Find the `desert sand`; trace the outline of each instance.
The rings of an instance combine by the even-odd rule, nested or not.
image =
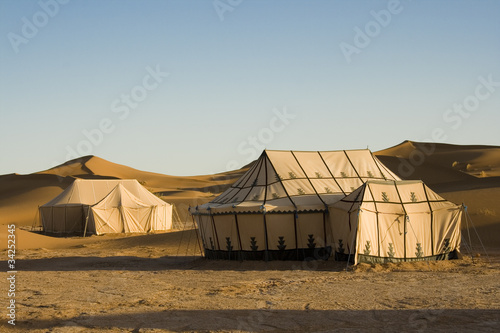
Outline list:
[[[381,331],[398,332],[466,331],[500,332],[500,147],[429,144],[406,141],[401,144],[375,153],[383,163],[405,179],[420,179],[448,200],[466,204],[475,227],[463,226],[463,233],[467,241],[462,247],[464,259],[455,261],[347,266],[345,262],[325,261],[297,262],[244,262],[210,261],[202,258],[197,233],[192,229],[187,207],[213,199],[243,174],[247,168],[217,175],[178,177],[140,171],[93,156],[83,157],[45,171],[27,175],[12,174],[0,176],[0,253],[3,267],[7,267],[7,224],[16,224],[17,253],[16,298],[16,327],[7,324],[8,285],[4,268],[0,301],[3,309],[0,331],[39,332],[236,332],[272,331],[281,332]],[[37,207],[55,197],[76,178],[134,178],[167,202],[175,204],[178,217],[177,229],[171,232],[145,235],[109,235],[85,237],[51,237],[31,231],[37,223]]]

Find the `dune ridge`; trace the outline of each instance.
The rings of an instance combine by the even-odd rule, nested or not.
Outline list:
[[[60,193],[76,178],[135,178],[162,199],[174,204],[182,220],[189,220],[186,207],[211,200],[243,174],[247,168],[214,175],[178,177],[140,171],[93,156],[86,156],[43,171],[27,175],[10,174],[0,176],[0,253],[7,259],[7,224],[16,223],[16,256],[19,282],[16,286],[18,324],[13,328],[4,321],[0,323],[0,331],[47,332],[210,332],[286,331],[301,332],[305,329],[326,332],[332,329],[370,331],[472,331],[497,332],[500,328],[498,313],[500,306],[498,279],[500,272],[500,220],[499,147],[434,144],[432,154],[428,154],[429,144],[406,141],[398,145],[375,153],[392,171],[407,179],[423,179],[430,187],[448,200],[466,204],[475,228],[463,226],[465,240],[471,233],[472,242],[463,245],[464,260],[373,265],[363,264],[347,269],[345,262],[329,261],[281,262],[249,262],[205,260],[201,256],[201,246],[197,231],[191,228],[156,234],[114,234],[86,237],[53,237],[28,231],[36,218],[37,207]],[[477,230],[487,249],[489,258],[474,237]],[[0,298],[1,304],[7,304],[6,292]],[[414,168],[410,174],[402,165]]]
[[[172,176],[133,169],[127,166],[111,162],[96,156],[89,155],[78,158],[46,170],[26,175],[10,174],[0,176],[0,225],[14,223],[19,226],[29,228],[37,221],[37,207],[47,202],[60,193],[76,178],[98,179],[103,178],[128,179],[136,179],[148,189],[164,200],[175,205],[177,214],[182,221],[192,221],[187,211],[188,207],[209,201],[225,190],[247,170],[250,164],[238,170],[211,175],[187,176]],[[493,244],[500,234],[500,213],[497,202],[500,197],[500,147],[480,145],[457,145],[408,141],[374,153],[386,165],[403,179],[421,179],[434,190],[447,199],[457,203],[467,203],[469,211],[487,242]],[[413,168],[411,173],[402,172],[409,166]]]

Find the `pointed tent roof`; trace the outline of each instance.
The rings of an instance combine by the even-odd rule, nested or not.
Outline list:
[[[76,179],[73,183],[61,193],[50,201],[41,207],[53,206],[74,205],[93,205],[97,203],[107,196],[116,186],[120,184],[132,195],[140,200],[140,201],[148,203],[154,203],[158,205],[169,205],[169,204],[155,196],[145,188],[135,179],[128,179],[124,180],[120,179],[114,180],[98,180]]]
[[[278,212],[305,211],[324,211],[327,205],[337,201],[352,192],[369,179],[390,180],[399,180],[399,178],[383,165],[370,151],[366,150],[316,151],[285,151],[265,150],[253,166],[234,184],[227,190],[212,201],[196,208],[193,213],[222,213],[271,211]]]
[[[331,206],[335,208],[350,212],[360,209],[379,213],[399,214],[404,215],[408,213],[427,213],[443,209],[457,209],[459,206],[443,198],[433,191],[420,180],[379,181],[375,180],[369,180],[355,191]]]
[[[93,206],[93,208],[98,209],[103,209],[113,207],[124,207],[137,209],[142,208],[146,208],[150,207],[155,204],[148,204],[142,201],[125,188],[122,184],[118,184],[111,192],[100,201]]]

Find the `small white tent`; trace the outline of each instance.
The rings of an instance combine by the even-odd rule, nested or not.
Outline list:
[[[463,211],[462,206],[447,201],[434,192],[421,181],[384,181],[368,180],[365,184],[340,201],[329,206],[329,219],[332,231],[335,250],[335,256],[337,260],[353,260],[355,264],[361,262],[378,263],[391,262],[446,259],[456,257],[460,248],[461,234],[460,230]]]
[[[86,234],[123,233],[160,231],[170,229],[172,224],[172,206],[158,198],[146,189],[135,180],[92,180],[76,179],[67,189],[49,202],[40,207],[40,217],[44,231],[52,233],[73,233]]]

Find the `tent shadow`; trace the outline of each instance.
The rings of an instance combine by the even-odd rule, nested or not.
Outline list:
[[[266,309],[244,310],[227,309],[223,310],[188,310],[136,311],[132,308],[121,313],[115,314],[89,314],[84,312],[77,316],[71,318],[57,319],[35,319],[18,322],[17,326],[28,330],[37,329],[46,329],[58,327],[72,327],[76,329],[88,328],[96,330],[114,328],[135,332],[151,329],[160,329],[174,332],[197,331],[242,331],[246,332],[273,331],[289,332],[358,330],[376,332],[390,332],[413,331],[417,332],[441,330],[450,331],[462,330],[467,331],[498,331],[500,324],[498,318],[499,310],[475,309],[426,309],[404,310],[276,310]]]
[[[157,271],[180,270],[217,271],[261,271],[276,270],[280,271],[297,270],[324,271],[342,271],[346,269],[346,262],[335,261],[331,259],[327,261],[322,260],[306,261],[244,261],[210,260],[200,256],[168,256],[156,258],[148,258],[132,256],[119,256],[101,257],[91,256],[87,257],[73,256],[61,257],[18,260],[16,264],[18,271],[92,271],[96,270],[109,271]],[[7,261],[0,261],[0,265],[7,267]]]

